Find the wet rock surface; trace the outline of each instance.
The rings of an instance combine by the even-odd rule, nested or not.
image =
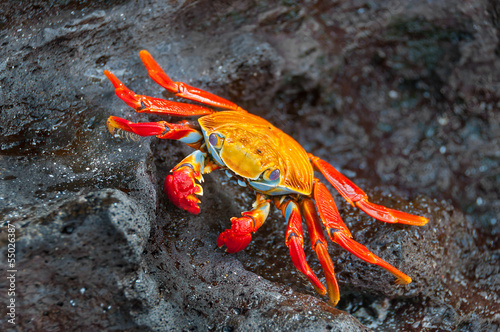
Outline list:
[[[32,1],[0,3],[0,209],[2,262],[7,258],[7,222],[16,227],[16,326],[7,323],[7,308],[2,304],[0,330],[216,330],[334,330],[338,331],[395,330],[495,331],[500,327],[499,279],[500,89],[500,8],[495,1],[373,2],[343,1],[272,2],[178,1],[167,4],[158,1]],[[229,219],[250,207],[255,196],[217,171],[205,178],[201,215],[192,216],[174,207],[162,192],[163,178],[191,150],[177,142],[111,137],[104,125],[109,114],[135,121],[155,121],[161,118],[135,113],[118,99],[101,71],[109,68],[135,92],[147,95],[170,97],[149,79],[137,55],[139,50],[148,49],[172,78],[229,98],[246,109],[265,118],[296,138],[310,152],[330,162],[368,192],[373,202],[430,218],[427,227],[382,224],[349,206],[335,195],[341,215],[357,241],[413,278],[409,286],[395,286],[389,273],[363,262],[332,244],[329,248],[341,289],[341,300],[336,309],[327,305],[293,266],[284,242],[285,224],[279,212],[275,210],[245,251],[230,255],[215,246],[218,234],[230,226]],[[320,265],[306,242],[307,259],[315,272],[322,277]],[[1,277],[0,292],[7,295],[8,279]]]

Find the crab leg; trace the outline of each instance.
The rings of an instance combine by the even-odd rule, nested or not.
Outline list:
[[[264,223],[268,215],[270,207],[270,201],[264,194],[257,193],[257,198],[253,205],[253,209],[250,211],[242,212],[242,217],[237,218],[235,217],[231,218],[232,225],[230,229],[227,229],[218,236],[217,243],[219,248],[226,245],[228,253],[234,253],[242,250],[246,248],[252,239],[251,233],[255,233]]]
[[[175,82],[171,80],[150,54],[147,50],[142,50],[140,53],[140,57],[148,71],[149,76],[158,84],[179,97],[198,102],[219,108],[237,111],[244,111],[239,106],[223,98],[200,89],[190,86],[182,82]]]
[[[327,250],[327,243],[322,230],[320,222],[315,209],[314,202],[309,198],[305,198],[299,203],[310,235],[312,248],[316,253],[325,274],[326,281],[329,299],[331,304],[335,306],[340,299],[340,295],[337,281],[335,277],[333,264]]]
[[[345,233],[340,231],[333,233],[332,241],[338,244],[343,248],[353,254],[357,257],[369,263],[377,265],[385,269],[398,278],[395,280],[396,284],[408,284],[412,282],[411,278],[371,252],[363,245],[359,243],[348,237]]]
[[[369,215],[381,221],[389,223],[398,223],[419,226],[427,224],[428,220],[427,218],[410,214],[372,203],[368,201],[368,195],[346,177],[339,172],[332,166],[319,158],[312,155],[313,154],[308,154],[313,164],[344,198],[348,202],[352,205],[355,205]]]
[[[204,115],[214,113],[213,109],[197,105],[175,102],[163,99],[136,94],[125,86],[116,76],[106,69],[104,73],[112,83],[115,88],[115,94],[128,105],[133,108],[138,112],[149,113],[158,113],[176,116],[191,116]]]
[[[156,136],[162,139],[167,139],[178,140],[194,148],[199,148],[203,139],[203,135],[199,130],[195,129],[193,124],[186,120],[181,121],[177,123],[169,123],[165,121],[154,122],[136,123],[129,121],[125,119],[113,116],[110,116],[107,121],[107,127],[111,134],[114,135],[117,129],[131,132],[140,136]]]
[[[327,189],[325,185],[316,178],[314,180],[314,197],[319,214],[322,220],[330,238],[334,232],[341,231],[345,233],[348,237],[352,237],[351,233],[341,218],[333,198]]]
[[[369,251],[370,250],[352,239],[352,236],[342,220],[331,195],[323,184],[319,180],[315,179],[314,188],[314,196],[320,217],[322,220],[327,230],[330,239],[338,244],[343,248],[366,262],[377,265],[385,269],[397,277],[396,283],[401,284],[407,284],[411,282],[411,278],[394,267]]]
[[[285,243],[289,249],[290,255],[295,266],[300,272],[304,273],[319,294],[324,295],[326,294],[326,289],[316,276],[306,261],[305,253],[303,249],[303,241],[302,220],[298,204],[295,200],[290,199],[284,203],[277,203],[277,207],[281,210],[288,223],[286,234]]]
[[[203,195],[203,190],[201,186],[195,182],[196,179],[199,183],[203,182],[202,174],[210,173],[213,170],[218,168],[218,166],[207,159],[207,154],[198,150],[197,150],[185,158],[176,166],[171,170],[172,174],[170,174],[166,177],[164,185],[164,190],[167,194],[168,198],[178,207],[187,211],[193,214],[197,214],[201,211],[198,205],[201,201],[194,195]]]

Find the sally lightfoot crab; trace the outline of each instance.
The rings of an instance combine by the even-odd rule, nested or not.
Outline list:
[[[200,213],[198,194],[202,195],[202,175],[220,168],[237,177],[239,185],[251,187],[256,193],[256,199],[251,210],[242,213],[241,217],[231,219],[231,227],[220,234],[217,240],[218,247],[226,246],[229,253],[237,252],[247,247],[256,231],[262,226],[268,215],[271,203],[281,210],[288,224],[285,241],[296,269],[305,274],[318,293],[324,295],[328,292],[330,303],[335,306],[340,298],[332,261],[327,250],[327,243],[322,226],[331,240],[364,261],[378,265],[396,276],[396,284],[407,284],[411,282],[411,278],[372,253],[364,246],[355,241],[341,218],[331,195],[326,188],[314,174],[314,170],[319,171],[347,202],[382,222],[421,226],[429,222],[426,218],[391,209],[369,202],[368,197],[363,191],[328,163],[307,152],[292,138],[265,120],[244,110],[230,101],[184,83],[172,81],[147,51],[142,50],[140,56],[151,78],[161,86],[177,96],[200,104],[181,103],[137,94],[129,89],[109,71],[104,72],[114,86],[117,96],[138,112],[161,114],[173,116],[198,116],[197,121],[184,120],[177,123],[162,121],[156,122],[136,123],[114,116],[109,117],[107,124],[109,130],[113,135],[117,129],[143,136],[156,136],[162,139],[179,140],[196,150],[175,166],[165,180],[164,189],[168,197],[176,206],[194,214]],[[312,246],[325,273],[326,287],[321,283],[306,262],[303,244],[302,218],[307,226]]]

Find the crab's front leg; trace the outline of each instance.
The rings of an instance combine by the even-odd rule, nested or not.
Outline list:
[[[190,86],[182,82],[174,82],[163,70],[160,66],[149,53],[149,52],[143,49],[140,53],[140,57],[147,70],[149,75],[155,82],[174,94],[179,97],[198,102],[208,105],[224,109],[238,111],[244,111],[241,107],[223,98],[195,87]]]
[[[169,139],[181,141],[191,147],[198,149],[203,144],[203,136],[200,130],[196,129],[196,127],[191,121],[183,120],[177,123],[171,123],[164,121],[135,123],[125,119],[114,116],[110,116],[107,121],[107,126],[109,131],[113,136],[119,130],[133,133],[140,136],[155,136],[162,139]]]
[[[207,159],[207,153],[197,150],[188,156],[172,169],[172,174],[169,174],[165,180],[164,189],[170,201],[174,203],[178,207],[187,211],[193,214],[197,214],[201,211],[198,205],[201,201],[194,195],[202,195],[203,191],[201,186],[199,183],[203,182],[202,174],[210,173],[213,170],[220,167]]]
[[[258,193],[256,200],[253,205],[253,209],[242,213],[242,217],[238,218],[234,217],[230,220],[232,224],[231,228],[226,230],[220,234],[217,240],[217,245],[220,247],[226,245],[228,253],[234,253],[245,249],[251,241],[252,237],[251,233],[256,232],[264,223],[268,215],[270,207],[270,200],[265,195]]]
[[[168,197],[176,206],[196,215],[201,211],[198,205],[200,201],[195,195],[203,195],[202,187],[195,181],[203,182],[202,174],[206,174],[219,167],[219,166],[207,159],[207,153],[197,150],[184,159],[172,170],[172,174],[168,175],[165,181],[164,189]],[[163,139],[171,139],[180,141],[194,148],[200,148],[203,142],[203,135],[191,122],[184,120],[178,123],[170,123],[163,121],[155,122],[135,123],[122,118],[111,116],[107,123],[109,131],[113,134],[118,130],[127,131],[142,136],[156,136]]]

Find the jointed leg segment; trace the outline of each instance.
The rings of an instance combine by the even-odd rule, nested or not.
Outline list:
[[[337,281],[335,277],[333,264],[330,256],[327,250],[328,245],[323,233],[320,221],[317,215],[314,203],[309,197],[301,201],[300,206],[308,229],[313,251],[314,249],[325,274],[326,281],[329,299],[331,304],[335,306],[340,299],[340,295]]]
[[[197,129],[195,129],[189,121],[184,120],[177,123],[169,123],[165,121],[138,123],[131,122],[125,119],[113,116],[109,116],[107,123],[108,129],[113,136],[115,134],[116,128],[122,130],[136,134],[140,136],[156,136],[162,139],[167,139],[178,140],[194,148],[199,148],[203,139],[202,133]]]
[[[384,207],[384,206],[374,204],[368,201],[368,195],[347,178],[339,172],[332,166],[319,158],[309,154],[309,157],[313,164],[344,198],[348,202],[352,205],[355,205],[369,215],[381,221],[391,223],[399,223],[417,226],[422,226],[429,222],[427,218],[410,214],[400,211]]]
[[[408,276],[374,254],[367,248],[363,245],[355,241],[342,232],[338,231],[333,233],[332,240],[338,244],[343,248],[356,256],[361,259],[369,263],[377,265],[385,269],[392,274],[397,277],[396,282],[398,284],[407,284],[411,283],[412,279]]]
[[[210,114],[214,112],[212,109],[203,106],[191,104],[175,102],[163,99],[136,94],[125,86],[118,78],[109,71],[105,69],[104,73],[112,83],[114,85],[117,96],[127,104],[138,112],[156,113],[160,113],[177,116],[193,116]],[[144,50],[140,52],[140,56],[147,70],[150,77],[157,83],[177,96],[183,98],[211,106],[227,110],[240,111],[244,112],[244,110],[235,104],[225,99],[200,89],[188,85],[182,82],[175,82],[171,80],[147,51]]]
[[[190,86],[185,83],[172,81],[153,58],[146,50],[141,50],[140,56],[147,70],[149,75],[155,82],[169,91],[180,97],[215,107],[229,110],[240,111],[244,111],[239,106],[223,98],[200,89]]]
[[[291,199],[283,203],[277,203],[277,207],[281,210],[288,223],[285,242],[289,249],[290,255],[295,266],[298,270],[304,273],[319,294],[324,295],[326,294],[326,290],[323,284],[321,283],[312,270],[306,260],[305,253],[303,249],[303,240],[302,219],[298,203],[294,200]]]
[[[112,83],[114,86],[116,95],[128,105],[133,108],[138,112],[163,114],[175,116],[194,116],[210,114],[214,112],[212,109],[202,106],[191,104],[175,102],[163,99],[136,94],[125,86],[116,76],[109,71],[105,70],[104,73]]]
[[[387,270],[397,277],[396,283],[401,284],[407,284],[411,282],[411,278],[394,267],[369,251],[369,249],[352,239],[352,235],[351,234],[342,220],[339,214],[334,201],[327,189],[318,179],[314,179],[314,197],[319,214],[330,238],[334,242],[338,244],[343,248],[361,259],[369,263],[378,265]]]

